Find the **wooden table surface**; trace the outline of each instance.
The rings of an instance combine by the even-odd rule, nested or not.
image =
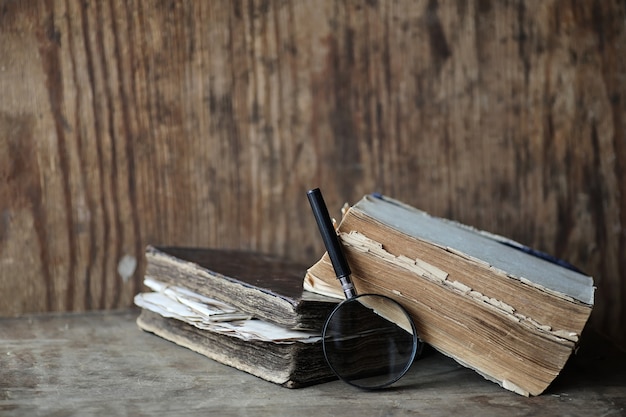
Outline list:
[[[537,397],[525,398],[507,391],[442,355],[432,352],[418,361],[404,378],[391,388],[376,392],[361,391],[337,381],[296,390],[283,388],[218,363],[138,329],[135,323],[137,311],[41,316],[0,319],[0,416],[49,416],[178,415],[329,416],[397,416],[404,415],[449,416],[455,415],[508,416],[568,415],[573,416],[626,416],[626,356],[593,337],[584,338],[579,350],[547,392]]]

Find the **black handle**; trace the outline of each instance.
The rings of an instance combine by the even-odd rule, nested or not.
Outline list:
[[[321,192],[319,188],[307,191],[307,195],[321,235],[335,271],[337,278],[347,278],[351,273],[349,266],[345,257],[340,243]]]

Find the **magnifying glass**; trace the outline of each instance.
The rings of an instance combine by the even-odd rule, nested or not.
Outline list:
[[[358,388],[373,389],[386,387],[400,379],[409,370],[418,350],[419,340],[411,317],[402,306],[392,299],[383,295],[371,294],[357,295],[355,288],[350,279],[351,272],[319,188],[306,193],[327,251],[346,298],[330,314],[323,328],[323,349],[326,360],[333,372],[342,380]]]

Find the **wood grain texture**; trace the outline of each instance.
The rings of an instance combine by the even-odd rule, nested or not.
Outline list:
[[[425,210],[504,235],[566,259],[595,276],[598,288],[593,325],[625,345],[626,295],[626,183],[623,172],[626,161],[626,28],[626,5],[621,1],[334,1],[153,1],[0,0],[0,273],[1,313],[9,315],[40,311],[104,309],[128,306],[141,285],[143,248],[147,243],[257,249],[312,263],[323,252],[305,197],[306,189],[321,186],[335,217],[342,202],[355,202],[365,193],[378,190]]]
[[[221,364],[153,335],[140,331],[135,322],[137,312],[105,312],[82,314],[57,314],[0,319],[0,411],[4,417],[39,416],[83,417],[121,415],[178,416],[262,416],[292,415],[295,408],[301,417],[335,416],[358,417],[365,415],[395,416],[444,416],[463,415],[493,417],[507,416],[522,417],[533,415],[586,417],[600,415],[611,416],[622,415],[626,404],[626,356],[597,338],[585,339],[578,353],[544,395],[528,398],[511,393],[442,355],[432,352],[423,357],[391,388],[375,392],[359,390],[338,380],[301,389],[290,390]]]

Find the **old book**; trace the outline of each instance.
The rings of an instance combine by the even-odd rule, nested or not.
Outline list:
[[[182,286],[199,294],[213,298],[226,303],[257,318],[272,322],[285,327],[296,329],[320,329],[328,315],[336,305],[336,300],[303,290],[302,281],[308,267],[276,256],[249,251],[197,248],[148,246],[145,253],[146,259],[146,276],[170,284]]]
[[[353,273],[353,281],[359,293],[380,293],[396,299],[412,314],[421,339],[443,353],[508,389],[524,395],[540,395],[560,372],[574,349],[591,312],[594,300],[594,285],[591,277],[535,254],[513,241],[433,216],[385,196],[368,195],[346,211],[337,230]],[[308,270],[304,288],[323,294],[341,297],[342,292],[337,283],[327,254]]]
[[[271,382],[290,388],[296,388],[327,381],[334,378],[323,357],[320,332],[293,330],[253,318],[220,301],[193,292],[185,288],[147,278],[144,283],[153,291],[136,295],[135,304],[142,309],[136,323],[140,328],[227,365],[231,366]]]

